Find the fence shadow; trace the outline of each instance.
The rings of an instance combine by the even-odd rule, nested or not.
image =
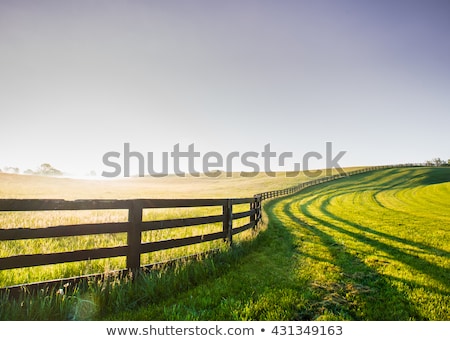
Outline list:
[[[318,237],[321,245],[326,247],[329,252],[333,257],[331,261],[303,252],[299,246],[299,257],[308,257],[321,262],[326,261],[337,267],[340,274],[340,280],[330,285],[311,282],[311,290],[316,290],[324,300],[320,303],[328,309],[345,312],[354,320],[386,320],[423,319],[404,294],[395,289],[386,278],[367,265],[359,258],[348,252],[343,244],[337,241],[335,237],[319,229],[304,222],[292,212],[291,202],[283,202],[282,211],[298,229],[306,235],[311,234]],[[357,307],[347,300],[348,295],[353,297],[352,301],[359,302]],[[330,297],[335,299],[325,299]]]

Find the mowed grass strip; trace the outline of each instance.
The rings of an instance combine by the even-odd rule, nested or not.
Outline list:
[[[295,197],[276,203],[274,213],[280,216],[285,213],[284,224],[296,238],[302,240],[299,249],[299,277],[310,276],[310,287],[317,287],[316,292],[321,294],[325,303],[323,308],[325,317],[371,320],[449,320],[450,302],[450,205],[450,170],[443,168],[413,168],[386,170],[355,176],[306,191]]]

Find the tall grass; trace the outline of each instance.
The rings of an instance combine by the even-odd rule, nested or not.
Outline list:
[[[74,199],[103,198],[115,199],[138,198],[166,198],[177,197],[181,198],[230,197],[251,196],[258,192],[287,186],[306,179],[302,173],[295,177],[287,177],[282,174],[272,177],[260,174],[252,178],[245,178],[234,175],[230,177],[223,175],[219,178],[199,177],[177,177],[173,176],[161,179],[149,178],[134,178],[115,180],[81,180],[4,174],[0,174],[0,198],[47,198]],[[61,225],[116,222],[127,222],[127,210],[94,210],[87,211],[0,212],[0,228],[42,228]],[[0,287],[103,272],[125,268],[126,257],[112,258],[0,271]],[[0,258],[24,254],[52,253],[104,247],[126,246],[126,233],[11,241],[0,242]],[[221,231],[222,223],[216,223],[188,227],[142,232],[142,242],[148,242],[188,237]],[[220,240],[194,245],[144,254],[141,257],[141,264],[151,264],[198,253],[213,249],[222,248],[227,246]],[[210,207],[162,209],[143,209],[143,221],[161,220],[204,216],[222,214],[222,207]],[[233,213],[241,212],[250,209],[248,204],[233,206]],[[234,227],[249,223],[249,217],[233,221]],[[236,236],[236,241],[243,237]]]
[[[183,292],[188,288],[212,279],[233,268],[244,254],[250,251],[243,246],[253,238],[251,230],[243,233],[240,241],[234,244],[233,249],[228,245],[223,246],[223,252],[197,255],[191,258],[183,258],[171,264],[161,264],[153,267],[151,271],[143,273],[123,275],[116,275],[112,273],[105,273],[101,278],[94,278],[82,281],[75,285],[68,285],[61,282],[61,287],[47,288],[35,293],[28,293],[24,291],[19,297],[9,297],[8,293],[0,294],[0,320],[98,320],[119,312],[130,312],[148,304],[157,304],[166,299],[170,298],[176,293]]]
[[[126,268],[126,261],[125,257],[112,258],[60,264],[0,271],[0,286],[4,287],[13,285],[106,272]],[[24,254],[52,253],[106,247],[113,247],[127,245],[127,233],[122,233],[108,234],[10,241],[1,242],[0,257],[6,257]],[[113,221],[120,222],[127,221],[127,210],[103,210],[101,211],[58,212],[34,212],[0,213],[0,222],[3,226],[8,228],[12,225],[20,227],[33,227],[38,228],[55,225],[109,222]],[[221,222],[215,223],[176,228],[148,231],[142,233],[141,239],[143,243],[184,238],[222,231],[223,227]],[[223,248],[227,246],[221,239],[183,247],[142,254],[141,259],[141,265],[157,263],[204,252],[210,250]],[[195,217],[222,214],[222,207],[202,207],[198,208],[145,209],[143,215],[143,221],[174,219]],[[233,206],[234,213],[249,210],[249,204],[242,204]],[[236,227],[249,222],[249,217],[237,219],[233,222]],[[242,237],[237,235],[234,239],[238,240]]]

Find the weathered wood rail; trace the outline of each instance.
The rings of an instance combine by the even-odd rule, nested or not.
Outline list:
[[[128,222],[87,224],[54,226],[43,228],[22,228],[0,229],[0,241],[81,236],[99,234],[127,233],[127,245],[44,254],[19,255],[0,258],[0,270],[46,265],[106,258],[125,256],[127,269],[134,270],[141,267],[140,260],[141,254],[174,248],[221,239],[232,243],[233,235],[255,227],[260,218],[260,211],[259,198],[222,199],[145,199],[123,200],[82,200],[68,201],[64,200],[20,199],[0,199],[0,211],[16,212],[21,211],[29,211],[106,210],[119,209],[128,211]],[[222,206],[222,214],[209,216],[165,220],[147,221],[142,220],[143,210],[153,208],[205,207]],[[172,239],[149,242],[143,242],[141,238],[142,232],[215,223],[222,222],[223,226],[223,231],[176,239]],[[241,226],[233,228],[232,221],[250,216],[250,222]],[[233,214],[233,206],[239,204],[249,204],[249,210]]]
[[[262,214],[262,202],[269,199],[295,193],[305,188],[348,176],[379,169],[405,166],[409,165],[387,166],[370,167],[350,172],[320,178],[299,184],[290,188],[260,193],[251,198],[213,199],[144,199],[122,200],[80,200],[70,201],[55,199],[0,199],[0,212],[68,211],[99,210],[128,210],[128,222],[117,222],[53,226],[42,228],[0,228],[0,241],[32,240],[46,238],[71,237],[104,234],[126,233],[127,237],[126,245],[43,254],[23,254],[0,258],[0,270],[3,270],[116,257],[126,257],[126,271],[134,271],[151,265],[141,265],[141,255],[147,253],[175,248],[222,239],[232,245],[234,235],[250,229],[255,229],[261,220]],[[182,208],[215,207],[222,207],[222,213],[215,215],[165,220],[143,221],[143,210],[154,208]],[[142,233],[147,231],[186,227],[215,223],[222,223],[221,231],[180,238],[147,242],[142,242]],[[233,206],[247,204],[249,209],[237,213],[233,213]],[[240,226],[233,226],[233,221],[248,217],[250,221]]]

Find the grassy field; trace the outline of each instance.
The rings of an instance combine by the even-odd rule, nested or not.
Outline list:
[[[208,256],[199,261],[190,261],[140,277],[133,282],[128,279],[111,278],[106,281],[94,281],[62,295],[43,292],[40,296],[17,301],[0,300],[0,319],[86,319],[127,320],[416,320],[448,320],[450,305],[450,209],[448,205],[450,197],[450,168],[407,168],[377,171],[342,179],[310,188],[295,195],[270,201],[265,206],[265,225],[256,237],[242,240],[226,252]],[[271,179],[255,178],[255,183],[249,185],[254,192],[290,186],[302,179]],[[225,197],[240,190],[244,195],[242,179],[223,179],[228,185],[221,185],[219,179],[214,179]],[[214,192],[214,185],[198,191],[197,195],[208,197]]]
[[[329,319],[398,320],[416,319],[421,320],[450,320],[450,199],[450,170],[442,168],[423,169],[392,169],[356,176],[330,184],[310,189],[297,196],[282,200],[269,208],[273,217],[289,230],[297,244],[296,252],[298,277],[308,280],[308,288],[323,300],[321,317]]]
[[[213,269],[180,292],[150,300],[137,309],[116,311],[106,315],[104,319],[147,320],[207,320],[211,319],[240,320],[449,320],[450,302],[450,182],[450,170],[442,168],[413,168],[377,171],[348,178],[310,188],[296,195],[271,201],[265,207],[269,221],[268,228],[253,242],[241,251],[240,257],[230,260],[218,271]]]
[[[283,173],[278,173],[276,177],[271,177],[261,173],[254,177],[240,177],[237,173],[230,176],[223,174],[218,177],[182,177],[172,176],[161,178],[130,178],[111,180],[89,180],[19,175],[0,173],[0,198],[75,199],[121,199],[144,198],[215,198],[250,197],[260,192],[289,187],[309,179],[302,174],[289,178]],[[128,221],[127,210],[95,210],[97,211],[0,212],[0,228],[41,228],[60,225],[115,222]],[[125,257],[117,257],[112,259],[105,259],[46,266],[0,271],[0,287],[102,272],[125,268]],[[102,247],[110,247],[126,245],[126,233],[116,234],[0,242],[0,258],[23,254],[51,253]],[[180,248],[150,253],[141,256],[141,264],[149,264],[199,253],[214,248],[224,249],[228,246],[220,240]],[[222,207],[207,207],[203,208],[144,209],[143,221],[196,217],[222,214]],[[142,236],[143,242],[180,238],[222,231],[222,223],[214,223],[185,228],[144,232]],[[234,207],[234,213],[249,210],[249,204]],[[236,236],[235,241],[251,238],[251,232]],[[248,222],[249,218],[233,221],[236,227]]]
[[[160,178],[144,177],[135,177],[104,180],[100,179],[79,179],[24,175],[0,173],[0,198],[12,198],[65,199],[69,200],[78,199],[121,199],[144,198],[211,198],[250,197],[257,193],[290,187],[311,179],[301,173],[291,176],[286,176],[286,173],[282,172],[273,177],[260,172],[255,177],[244,177],[235,172],[229,176],[224,173],[217,177],[210,177],[203,175],[198,177],[188,176],[184,177],[170,176]],[[345,168],[348,171],[364,168],[362,167]],[[330,175],[324,170],[322,176]]]

